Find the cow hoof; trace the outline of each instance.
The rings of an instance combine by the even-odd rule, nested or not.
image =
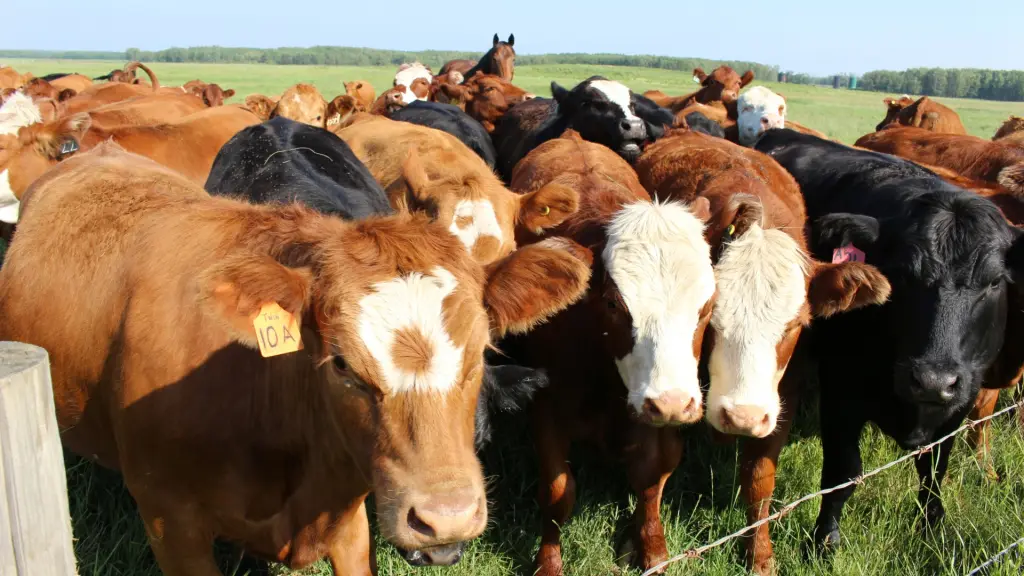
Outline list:
[[[628,537],[623,539],[622,544],[618,547],[616,555],[616,565],[623,570],[627,570],[631,568],[645,571],[663,562],[668,559],[668,553],[662,544],[661,551],[657,550],[657,546],[652,546],[655,550],[644,553],[641,542],[641,548],[638,548],[635,538]],[[667,567],[654,572],[657,574],[664,574]]]
[[[933,498],[926,502],[924,506],[924,515],[921,524],[921,530],[925,532],[937,526],[944,519],[945,513],[943,505],[939,499]]]
[[[545,551],[542,549],[538,554],[536,561],[536,569],[534,573],[535,576],[563,576],[563,565],[560,553],[552,551]]]
[[[838,524],[828,528],[819,525],[815,527],[814,536],[815,551],[822,556],[827,557],[831,555],[840,544],[841,539]]]
[[[759,576],[776,576],[778,572],[777,565],[773,556],[751,563],[751,572]]]
[[[633,566],[635,566],[636,552],[634,543],[631,538],[625,538],[616,552],[616,565],[623,570],[627,570]]]

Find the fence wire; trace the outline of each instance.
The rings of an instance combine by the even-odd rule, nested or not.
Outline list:
[[[995,418],[1024,407],[1024,399],[986,417],[975,420],[968,419],[964,424],[948,434],[933,442],[906,454],[884,465],[862,474],[851,480],[804,496],[787,504],[776,512],[739,530],[700,547],[691,548],[645,571],[641,576],[651,576],[666,567],[686,559],[699,558],[706,552],[747,534],[768,523],[782,518],[802,504],[817,497],[855,485],[861,484],[867,479],[917,456],[929,452],[935,447],[963,432]],[[1018,545],[1024,542],[1023,538],[971,573],[972,575],[1011,550]]]
[[[1024,536],[1022,538],[1013,543],[979,566],[969,572],[966,576],[974,576],[983,570],[992,566],[1000,560],[1004,556],[1015,548],[1024,543]]]

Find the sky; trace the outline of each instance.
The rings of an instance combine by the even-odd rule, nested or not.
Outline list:
[[[636,3],[620,0],[459,0],[452,2],[397,0],[351,0],[282,2],[275,0],[175,0],[168,2],[54,0],[32,2],[9,0],[0,12],[5,22],[0,49],[103,50],[121,51],[130,46],[146,50],[205,45],[260,47],[330,45],[409,50],[428,49],[486,51],[494,33],[515,33],[517,53],[602,52],[753,61],[817,75],[915,67],[1024,69],[1024,34],[1017,29],[1024,18],[1024,0],[928,0],[915,2],[864,0],[741,0],[689,3],[678,0],[648,0]]]

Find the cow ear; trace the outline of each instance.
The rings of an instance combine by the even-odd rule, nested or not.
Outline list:
[[[487,267],[487,281],[484,298],[494,335],[499,338],[509,333],[524,333],[576,302],[584,295],[589,283],[593,255],[590,250],[568,239],[557,237],[520,248],[508,256]]]
[[[576,190],[567,186],[552,182],[531,193],[520,196],[519,222],[532,233],[540,235],[546,230],[558,226],[578,210],[579,200],[579,195]]]
[[[439,86],[440,91],[452,101],[457,102],[465,102],[472,101],[473,99],[472,91],[468,89],[465,85],[459,84],[457,85],[444,83]]]
[[[866,306],[883,304],[889,297],[891,290],[890,284],[883,274],[875,267],[861,262],[846,262],[842,263],[815,263],[808,291],[808,300],[814,317],[824,317]]]
[[[345,120],[355,112],[359,106],[353,97],[346,94],[337,96],[327,105],[325,116],[325,128],[330,129],[341,128],[345,126]]]
[[[229,89],[225,91],[223,91],[223,96],[225,99],[233,97],[236,93],[237,92],[233,89]]]
[[[742,76],[740,80],[740,87],[742,88],[746,86],[754,80],[755,76],[752,70],[747,70]]]
[[[762,201],[756,196],[749,194],[734,194],[730,200],[729,205],[726,209],[726,214],[732,213],[725,228],[733,227],[728,234],[734,238],[742,236],[754,224],[761,225],[764,217],[764,210]]]
[[[492,46],[492,47],[496,47],[499,43],[500,41],[499,37],[497,33],[495,33],[493,37]]]
[[[705,196],[699,196],[692,201],[689,205],[689,209],[697,218],[706,223],[710,220],[711,216],[710,201]]]
[[[877,242],[880,234],[880,225],[877,219],[865,215],[846,213],[834,213],[819,218],[814,222],[812,230],[812,244],[825,250],[837,248],[849,244],[853,244],[862,248],[869,247]]]
[[[256,94],[247,96],[245,100],[245,107],[252,112],[263,121],[269,120],[276,106],[271,99],[263,95]]]
[[[81,140],[91,125],[91,118],[88,113],[80,113],[67,118],[60,120],[37,132],[36,137],[36,143],[38,151],[47,158],[54,160],[59,160],[79,149]]]
[[[510,34],[508,38],[507,43],[509,46],[514,46],[515,40],[514,34]]]
[[[698,67],[693,70],[693,74],[694,78],[699,82],[697,83],[703,84],[707,78],[707,74],[703,70],[702,68]]]
[[[206,312],[219,319],[235,340],[254,348],[258,346],[253,321],[264,305],[275,303],[295,316],[300,317],[310,298],[313,275],[309,268],[288,268],[265,254],[248,253],[227,258],[199,277],[200,305]]]
[[[551,90],[553,99],[561,105],[567,98],[570,92],[553,80],[551,83]]]
[[[68,88],[60,91],[57,97],[57,102],[62,102],[74,97],[77,95],[77,91],[72,89]]]

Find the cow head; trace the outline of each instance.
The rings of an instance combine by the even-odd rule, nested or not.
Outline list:
[[[962,191],[945,189],[912,199],[902,215],[880,220],[869,216],[839,213],[820,218],[815,224],[815,235],[822,250],[852,244],[865,253],[867,262],[874,263],[892,283],[891,302],[879,309],[878,336],[891,352],[894,401],[908,407],[902,428],[891,435],[905,448],[916,447],[932,439],[938,427],[956,414],[966,411],[977,395],[983,375],[1002,347],[1007,313],[1008,282],[1019,281],[1024,270],[1024,233],[1008,225],[992,202]]]
[[[430,88],[433,77],[432,73],[428,67],[418,62],[401,64],[398,71],[395,75],[393,83],[394,87],[404,86],[407,89],[402,93],[403,97],[403,103],[408,104],[415,100],[427,100],[430,92]]]
[[[57,101],[65,101],[77,95],[76,91],[72,89],[59,89],[47,81],[41,78],[33,78],[20,90],[25,94],[35,100],[51,99]]]
[[[461,162],[481,162],[477,156],[439,150],[431,154],[429,162],[424,162],[415,150],[411,150],[403,166],[402,174],[409,192],[410,208],[431,212],[437,221],[447,226],[450,232],[461,240],[467,250],[480,262],[487,263],[506,255],[516,248],[515,231],[517,223],[528,232],[539,235],[545,230],[556,227],[577,210],[579,197],[574,190],[553,183],[529,194],[516,194],[505,188],[497,178],[488,173],[488,177],[479,177],[479,170],[454,168]]]
[[[472,260],[455,238],[423,216],[404,215],[346,222],[292,206],[256,208],[242,225],[249,247],[203,272],[198,279],[203,313],[219,320],[234,340],[253,349],[258,345],[253,320],[265,304],[275,303],[302,320],[302,350],[265,360],[284,383],[300,375],[313,385],[306,389],[326,407],[312,415],[323,423],[317,442],[332,445],[340,466],[353,474],[352,497],[374,491],[381,535],[407,554],[417,564],[442,564],[457,561],[460,543],[480,535],[487,523],[487,501],[482,471],[474,449],[474,416],[484,370],[484,352],[494,336],[524,331],[580,298],[589,280],[590,252],[562,238],[527,247],[486,268]]]
[[[993,140],[997,140],[1018,132],[1024,132],[1024,118],[1012,115],[1001,126],[994,135]]]
[[[491,60],[490,70],[495,74],[507,82],[512,82],[514,75],[514,64],[516,55],[514,47],[515,38],[513,34],[510,34],[506,43],[501,41],[496,33],[493,38],[493,42],[492,49],[488,52],[488,56]]]
[[[899,118],[902,111],[913,104],[914,100],[909,95],[904,95],[898,99],[889,97],[884,98],[883,103],[887,106],[886,117],[875,127],[877,132],[888,126],[892,125],[899,124]]]
[[[0,222],[17,223],[18,201],[29,186],[48,169],[59,161],[79,150],[81,141],[91,124],[90,116],[84,113],[46,123],[35,123],[20,129],[15,133],[0,134],[0,207]]]
[[[700,67],[693,70],[695,80],[699,81],[702,87],[695,95],[696,101],[703,104],[718,101],[728,104],[734,103],[738,100],[741,89],[749,84],[754,78],[754,73],[749,70],[741,76],[731,67],[723,65],[713,70],[711,74],[707,74]]]
[[[740,95],[738,102],[738,129],[739,143],[745,146],[752,146],[760,136],[770,128],[785,128],[786,103],[783,97],[762,86],[755,86]]]
[[[354,98],[361,108],[359,111],[369,111],[373,104],[376,98],[376,94],[374,88],[368,81],[360,80],[344,83],[345,93]]]
[[[390,89],[382,93],[374,103],[370,110],[370,114],[381,115],[388,115],[405,106],[407,99],[405,95],[408,90],[406,86],[402,85]]]
[[[364,111],[356,99],[346,94],[335,97],[327,106],[324,127],[329,130],[336,130],[348,125],[351,118],[355,113]]]
[[[222,106],[225,100],[234,96],[236,92],[232,89],[224,90],[218,85],[214,83],[208,83],[198,80],[194,80],[186,83],[181,87],[185,92],[199,97],[209,107]]]
[[[655,128],[662,128],[646,122],[639,116],[635,103],[638,97],[631,92],[629,88],[619,82],[611,81],[599,76],[594,76],[579,84],[570,91],[552,81],[551,88],[552,94],[559,106],[558,114],[569,127],[575,130],[586,140],[606,145],[628,161],[633,162],[640,156],[643,146]]]
[[[327,103],[317,88],[310,84],[300,83],[286,90],[279,99],[271,117],[283,117],[318,127],[324,127]]]
[[[460,85],[442,84],[439,89],[452,101],[460,103],[469,115],[481,123],[488,132],[493,132],[494,128],[511,106],[533,98],[533,95],[495,75],[478,73]]]
[[[783,230],[769,227],[759,197],[748,194],[734,194],[715,217],[713,245],[717,245],[719,257],[715,267],[717,294],[705,342],[710,378],[707,406],[707,421],[720,432],[764,438],[775,430],[781,409],[778,389],[802,330],[814,315],[826,317],[840,312],[886,301],[890,288],[886,278],[873,266],[857,262],[828,264],[811,261],[796,240]]]
[[[245,108],[250,111],[263,121],[269,120],[272,116],[277,104],[276,100],[261,94],[253,94],[246,97],[244,103]]]

